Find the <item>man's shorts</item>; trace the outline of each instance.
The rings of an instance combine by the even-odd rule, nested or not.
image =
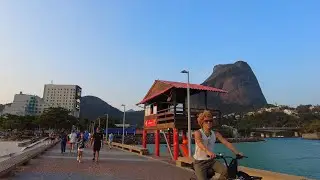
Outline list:
[[[94,153],[96,151],[100,151],[101,147],[101,145],[99,144],[94,144],[93,149]]]

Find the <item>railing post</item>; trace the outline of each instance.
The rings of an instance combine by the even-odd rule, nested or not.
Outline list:
[[[155,154],[156,156],[160,156],[160,135],[159,130],[155,130]]]
[[[177,160],[179,155],[179,138],[178,129],[174,128],[173,131],[173,144],[174,148],[173,146],[174,151],[174,155],[172,156],[174,156],[174,160]]]
[[[142,142],[143,148],[146,148],[147,140],[147,132],[144,128],[143,133]]]

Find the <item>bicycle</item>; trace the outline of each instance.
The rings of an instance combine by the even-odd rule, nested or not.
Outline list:
[[[238,168],[238,160],[242,159],[243,158],[249,158],[246,156],[236,155],[236,157],[234,158],[230,156],[225,156],[221,153],[217,153],[219,154],[216,154],[216,158],[212,159],[213,162],[216,159],[223,159],[227,168],[228,172],[228,176],[227,179],[230,180],[260,180],[263,178],[261,177],[255,176],[251,176],[248,174],[242,171],[239,171]],[[215,173],[213,169],[211,167],[207,172],[207,179],[212,179],[215,175]],[[228,158],[232,159],[228,165],[227,160]],[[190,180],[195,180],[194,178],[190,178]],[[194,170],[193,166],[192,164],[192,169]]]

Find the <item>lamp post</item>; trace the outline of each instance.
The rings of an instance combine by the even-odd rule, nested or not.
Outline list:
[[[190,85],[189,78],[189,71],[184,70],[180,72],[186,74],[187,74],[187,101],[188,111],[187,109],[188,117],[188,135],[187,133],[188,141],[188,156],[191,157],[191,123],[190,108],[190,90],[189,83]]]
[[[106,131],[105,129],[106,133],[106,141],[108,137],[108,114],[106,114],[107,118],[106,119]]]
[[[124,107],[123,123],[123,127],[122,138],[122,144],[124,144],[124,139],[125,125],[125,111],[126,113],[125,109],[125,105],[124,104],[120,105]]]

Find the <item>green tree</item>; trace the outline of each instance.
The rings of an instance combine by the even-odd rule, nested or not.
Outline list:
[[[78,125],[79,123],[78,119],[76,117],[69,115],[70,112],[66,109],[59,107],[55,107],[57,108],[50,108],[46,109],[42,115],[39,118],[40,123],[41,127],[47,128],[62,129],[69,129],[73,126],[71,125]]]
[[[320,120],[318,119],[314,120],[313,120],[309,123],[308,123],[303,126],[303,130],[305,133],[309,133],[320,132]]]

